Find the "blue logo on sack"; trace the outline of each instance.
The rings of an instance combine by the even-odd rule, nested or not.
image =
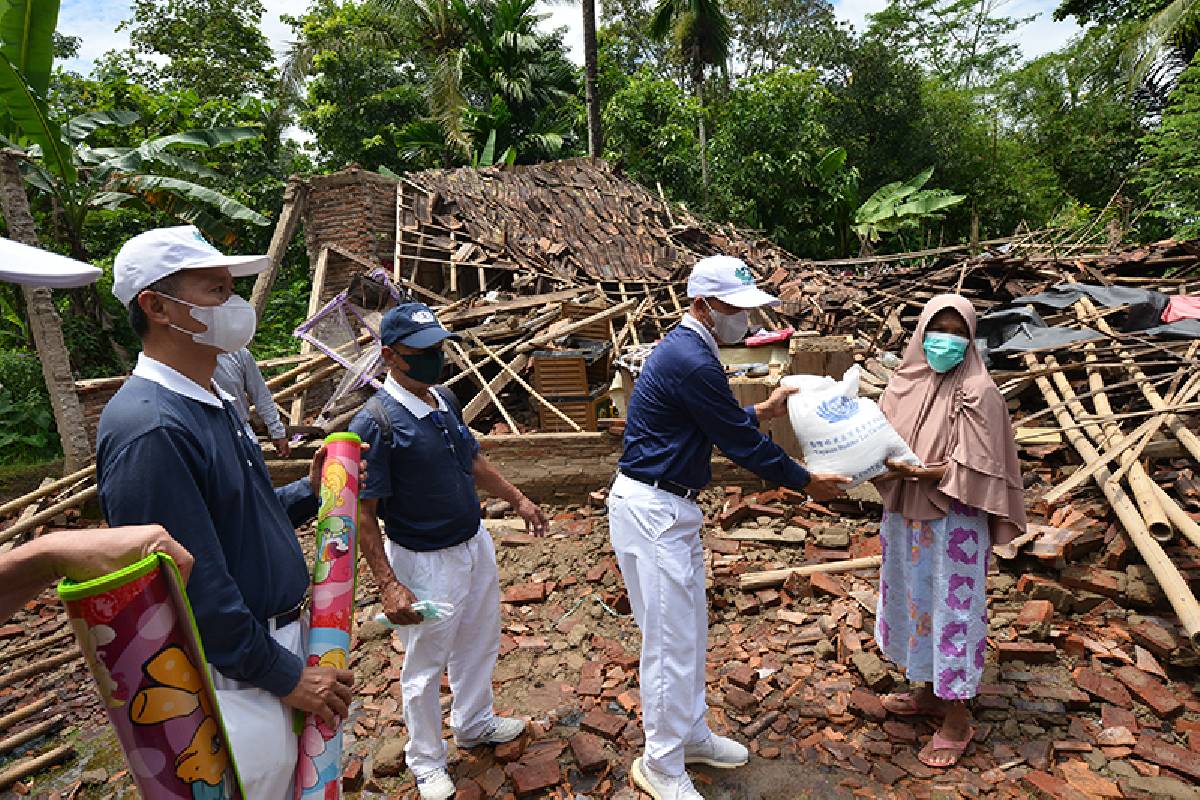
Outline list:
[[[816,410],[817,415],[828,422],[835,423],[849,419],[857,413],[859,406],[858,398],[839,396],[821,403]]]

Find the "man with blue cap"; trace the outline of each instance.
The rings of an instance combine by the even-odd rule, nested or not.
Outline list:
[[[748,330],[748,310],[780,302],[757,287],[746,263],[728,256],[713,256],[697,262],[688,280],[689,311],[653,350],[633,388],[628,407],[623,453],[609,499],[610,536],[642,636],[640,683],[646,741],[644,755],[635,760],[630,771],[636,785],[656,800],[701,800],[685,769],[686,763],[733,769],[749,761],[745,746],[710,731],[706,720],[705,679],[708,615],[705,591],[705,567],[700,534],[703,514],[695,499],[711,479],[711,452],[714,444],[733,461],[766,480],[822,499],[837,495],[846,477],[810,474],[758,429],[762,423],[786,413],[787,389],[778,389],[764,402],[744,409],[737,404],[719,357],[718,343],[732,344],[743,340]]]
[[[459,748],[505,743],[523,734],[524,721],[496,716],[493,708],[492,675],[499,651],[499,583],[493,541],[482,523],[477,487],[511,503],[533,534],[542,536],[549,526],[543,512],[508,481],[488,461],[463,419],[455,396],[439,383],[444,367],[443,341],[458,337],[442,327],[429,307],[419,303],[403,303],[385,313],[380,326],[381,353],[389,370],[383,387],[353,419],[349,429],[369,443],[369,474],[360,493],[360,543],[379,588],[385,615],[400,628],[405,654],[402,676],[403,712],[409,737],[405,761],[415,777],[421,800],[447,800],[457,792],[447,770],[439,691],[443,672],[447,670],[452,693],[451,722]]]

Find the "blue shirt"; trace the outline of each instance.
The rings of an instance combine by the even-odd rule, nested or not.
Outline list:
[[[810,474],[757,428],[757,418],[752,407],[744,409],[738,405],[710,338],[689,326],[687,317],[684,323],[671,330],[653,350],[636,381],[628,405],[623,454],[619,461],[619,470],[643,481],[666,480],[697,491],[711,482],[711,459],[713,443],[734,462],[773,483],[799,490],[807,486]]]
[[[480,447],[474,436],[434,391],[439,406],[436,410],[400,386],[389,376],[378,395],[392,425],[392,442],[384,442],[379,426],[367,410],[359,411],[348,428],[372,446],[365,452],[368,461],[367,480],[360,492],[360,499],[380,499],[379,514],[389,539],[407,549],[419,551],[439,550],[467,541],[479,531],[481,516],[473,469]]]
[[[310,582],[309,571],[293,527],[315,516],[319,504],[306,478],[277,490],[273,488],[260,450],[227,400],[221,400],[170,368],[143,355],[133,375],[104,408],[98,430],[97,476],[101,506],[110,526],[160,523],[195,559],[187,590],[208,661],[224,675],[283,696],[295,689],[303,667],[300,659],[273,640],[264,622],[295,607],[304,597]]]

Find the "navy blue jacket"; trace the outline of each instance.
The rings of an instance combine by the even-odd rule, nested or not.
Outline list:
[[[208,661],[226,676],[283,696],[294,690],[302,670],[301,660],[271,639],[265,621],[294,607],[303,599],[310,582],[309,571],[293,528],[314,516],[319,505],[307,478],[276,490],[272,486],[261,451],[227,401],[219,408],[179,395],[150,380],[133,375],[103,410],[98,431],[97,474],[101,507],[110,526],[159,523],[196,559],[187,589]]]
[[[349,430],[371,445],[366,454],[368,464],[367,481],[360,490],[360,499],[380,499],[378,512],[388,538],[407,549],[419,551],[439,550],[465,542],[478,533],[481,518],[479,501],[474,480],[474,462],[481,448],[474,436],[451,410],[435,412],[419,419],[385,390],[378,391],[392,427],[392,442],[384,442],[379,426],[367,410],[360,411],[351,422]]]
[[[752,407],[746,410],[738,405],[719,359],[699,333],[681,325],[672,329],[652,351],[635,383],[629,402],[624,440],[624,452],[618,464],[621,471],[640,480],[667,480],[698,491],[711,481],[711,459],[713,443],[734,462],[773,483],[800,491],[809,483],[809,473],[757,428],[757,419]]]

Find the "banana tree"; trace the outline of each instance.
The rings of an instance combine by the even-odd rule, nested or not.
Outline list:
[[[205,151],[260,137],[260,132],[253,128],[215,128],[189,131],[151,139],[132,147],[92,148],[87,141],[91,133],[104,126],[131,126],[140,116],[130,111],[91,112],[71,119],[60,131],[73,180],[64,180],[63,170],[52,167],[44,158],[26,160],[25,179],[38,191],[51,198],[61,214],[73,256],[85,260],[88,255],[82,239],[87,217],[96,210],[132,205],[164,213],[197,226],[212,238],[229,244],[236,237],[230,221],[266,226],[269,220],[236,200],[196,181],[216,181],[222,176],[200,162],[179,154],[177,150]]]
[[[869,251],[885,234],[896,233],[906,229],[917,228],[926,222],[942,218],[941,211],[957,205],[965,199],[965,195],[956,195],[947,190],[923,188],[932,176],[933,166],[907,181],[894,182],[883,186],[870,196],[855,212],[853,229],[858,235],[865,251]]]
[[[0,133],[5,137],[22,137],[45,152],[64,172],[64,179],[73,178],[71,160],[62,158],[61,133],[48,114],[44,100],[53,59],[53,33],[57,24],[58,0],[0,0]],[[86,464],[91,455],[81,403],[75,390],[69,355],[62,332],[61,322],[49,288],[24,286],[23,291],[26,312],[64,451],[64,473],[74,472]],[[4,215],[10,238],[32,246],[39,244],[29,203],[19,171],[17,155],[6,140],[0,143],[0,214]]]

